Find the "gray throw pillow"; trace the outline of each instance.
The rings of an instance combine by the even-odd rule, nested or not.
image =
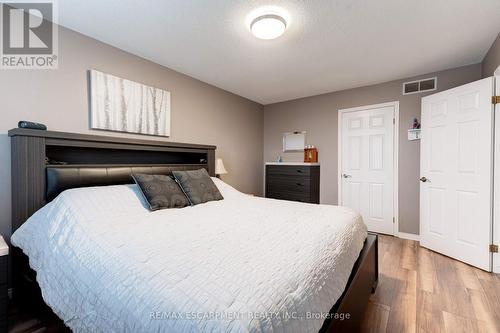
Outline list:
[[[208,202],[209,201],[222,200],[223,197],[205,169],[198,169],[200,170],[184,171],[172,171],[173,175],[190,201],[192,205]]]
[[[169,208],[182,208],[190,205],[190,202],[176,181],[172,177],[164,175],[134,174],[132,176],[139,187],[151,210],[155,210]]]

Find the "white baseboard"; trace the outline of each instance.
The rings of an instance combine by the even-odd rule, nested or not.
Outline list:
[[[408,233],[400,232],[397,233],[399,234],[395,235],[399,238],[407,239],[409,240],[420,241],[420,235]]]

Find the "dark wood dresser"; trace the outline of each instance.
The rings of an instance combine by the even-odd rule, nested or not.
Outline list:
[[[266,163],[265,170],[266,175],[265,188],[266,186],[265,195],[268,198],[297,201],[309,203],[319,203],[320,180],[320,165],[317,163]]]

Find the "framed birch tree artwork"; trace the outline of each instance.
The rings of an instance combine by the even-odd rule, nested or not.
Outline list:
[[[170,136],[170,92],[118,77],[95,70],[90,70],[91,128],[96,129],[162,136]]]

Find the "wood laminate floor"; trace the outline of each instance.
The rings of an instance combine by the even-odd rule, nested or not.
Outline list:
[[[380,271],[379,282],[376,292],[371,297],[362,327],[362,332],[451,332],[455,333],[466,332],[500,332],[500,275],[488,273],[419,246],[417,242],[388,236],[379,236],[379,261]]]

